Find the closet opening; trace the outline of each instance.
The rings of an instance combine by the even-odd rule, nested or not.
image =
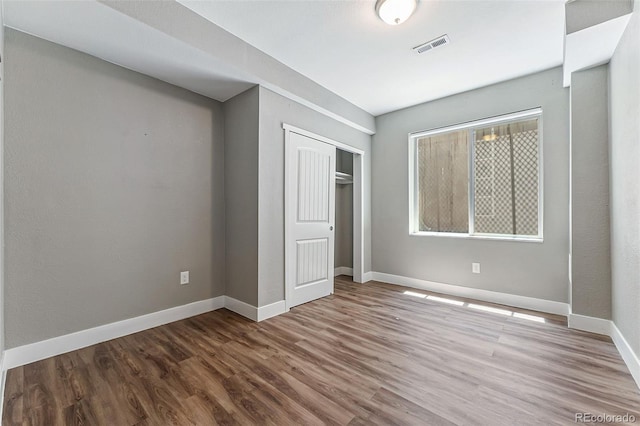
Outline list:
[[[342,275],[353,276],[354,241],[353,236],[354,210],[354,192],[353,177],[354,157],[352,153],[337,148],[336,153],[336,169],[335,210],[335,237],[334,241],[335,245],[334,255],[335,263],[335,276]]]

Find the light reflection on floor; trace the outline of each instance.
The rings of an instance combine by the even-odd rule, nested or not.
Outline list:
[[[510,311],[510,310],[492,307],[475,303],[467,303],[462,301],[436,296],[429,295],[412,291],[404,291],[404,294],[408,296],[430,300],[435,302],[469,308],[506,316],[511,316],[515,318],[527,320],[542,323],[546,323],[545,318],[539,316]]]

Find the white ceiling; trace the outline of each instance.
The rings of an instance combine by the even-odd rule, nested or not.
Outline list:
[[[376,115],[532,73],[563,64],[564,0],[520,1],[516,0],[420,1],[414,16],[400,26],[387,26],[375,15],[373,1],[273,1],[269,0],[221,1],[178,0],[184,5],[283,63],[372,114]],[[449,34],[451,44],[422,55],[416,55],[410,48],[444,34]]]
[[[420,0],[414,16],[400,26],[388,26],[375,16],[373,1],[359,0],[273,1],[269,0],[205,1],[178,0],[185,6],[331,91],[372,114],[376,115],[560,65],[563,58],[564,0],[521,1],[517,0],[431,1]],[[96,1],[20,1],[4,0],[5,25],[78,50],[221,101],[225,100],[260,82],[248,69],[237,69],[212,55]],[[446,33],[450,36],[451,44],[422,55],[415,55],[410,48]]]

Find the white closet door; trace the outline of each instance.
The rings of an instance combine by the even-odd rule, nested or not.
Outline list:
[[[334,146],[291,132],[289,142],[287,156],[288,196],[287,207],[290,232],[287,236],[287,302],[289,308],[334,293],[334,230],[335,208],[335,172],[336,150]]]

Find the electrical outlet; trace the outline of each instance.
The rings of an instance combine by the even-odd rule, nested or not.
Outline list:
[[[180,273],[180,284],[183,285],[188,284],[189,282],[189,271],[184,271]]]
[[[480,273],[480,263],[472,263],[472,272],[478,274]]]

